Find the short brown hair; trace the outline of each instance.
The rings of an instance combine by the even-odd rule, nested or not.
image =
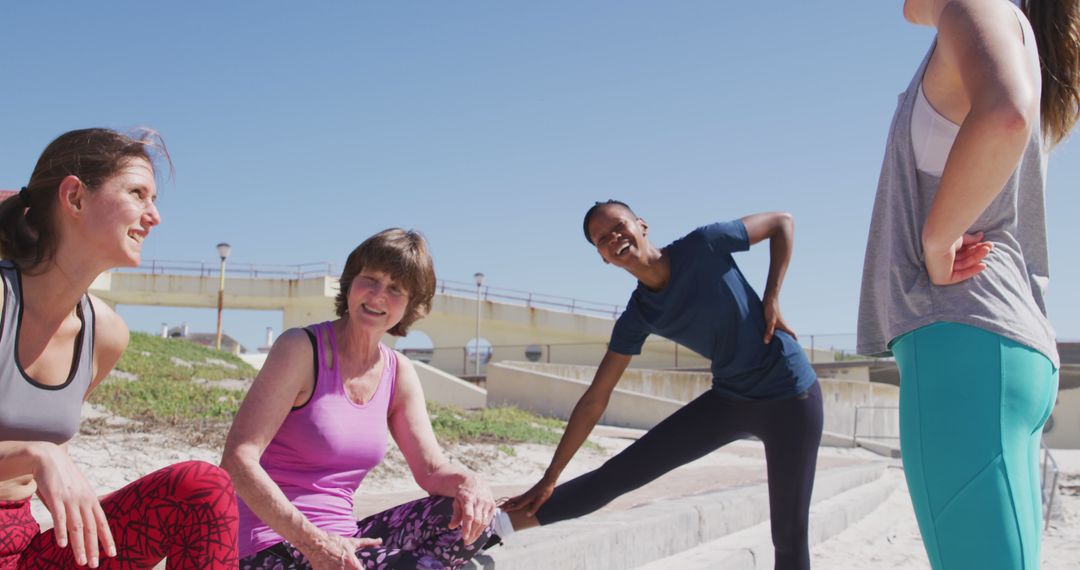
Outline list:
[[[380,232],[368,238],[349,254],[340,279],[340,290],[335,299],[335,310],[338,317],[345,317],[348,312],[348,292],[355,277],[365,269],[385,272],[409,293],[408,305],[400,322],[389,330],[389,334],[396,336],[405,336],[410,326],[429,312],[436,287],[436,277],[432,258],[423,235],[416,231],[392,228]]]

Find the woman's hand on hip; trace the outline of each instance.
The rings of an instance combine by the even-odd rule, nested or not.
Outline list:
[[[986,264],[982,262],[992,249],[994,244],[983,240],[983,231],[965,234],[947,247],[936,250],[930,245],[924,243],[925,264],[931,282],[938,286],[952,285],[971,278],[986,269]]]
[[[103,547],[106,556],[113,557],[117,555],[115,544],[104,512],[94,490],[63,447],[50,443],[45,443],[37,449],[34,476],[39,496],[52,515],[57,546],[63,548],[70,544],[76,564],[81,566],[87,565],[95,569],[99,564],[99,544]]]
[[[461,527],[461,533],[465,544],[469,545],[476,541],[490,524],[495,514],[496,506],[492,492],[487,485],[474,476],[470,476],[458,487],[457,492],[453,499],[453,514],[449,525],[450,529]]]
[[[784,320],[780,311],[778,299],[774,296],[767,294],[763,300],[765,331],[763,340],[765,344],[769,344],[774,336],[776,330],[783,330],[789,334],[797,340],[797,336]]]

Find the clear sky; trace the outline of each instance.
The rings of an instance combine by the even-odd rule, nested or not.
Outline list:
[[[368,235],[390,226],[416,227],[429,237],[440,277],[464,282],[482,270],[490,285],[623,304],[634,284],[631,277],[602,263],[580,234],[581,215],[593,201],[614,197],[628,202],[650,223],[653,239],[661,245],[702,224],[766,210],[788,210],[797,217],[796,251],[782,294],[783,314],[799,334],[854,333],[863,251],[887,130],[896,102],[928,47],[933,31],[903,22],[900,1],[773,2],[769,3],[697,1],[275,2],[96,3],[45,1],[4,3],[0,15],[0,189],[24,185],[41,150],[54,136],[73,128],[150,126],[163,133],[177,172],[160,190],[163,219],[144,246],[144,258],[216,262],[215,243],[232,243],[231,263],[343,262],[348,252]],[[1049,309],[1060,338],[1080,339],[1080,269],[1074,249],[1080,238],[1080,143],[1073,139],[1051,156],[1048,195],[1052,276]],[[214,311],[120,307],[132,329],[152,331],[187,320],[194,330],[213,330]],[[278,314],[227,310],[225,329],[251,348],[262,344],[264,326],[281,327]],[[755,287],[763,286],[768,259],[766,247],[736,257]]]

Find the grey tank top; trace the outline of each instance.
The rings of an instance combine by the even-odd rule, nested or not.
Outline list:
[[[93,308],[88,296],[84,294],[76,310],[83,324],[76,339],[73,359],[68,378],[63,385],[51,386],[38,383],[27,374],[17,360],[18,333],[22,318],[22,287],[20,274],[10,261],[1,261],[0,272],[5,288],[0,326],[0,441],[47,441],[59,444],[69,440],[77,431],[80,419],[82,403],[93,376],[92,362],[93,358],[94,319]]]
[[[940,183],[941,178],[916,170],[911,132],[912,113],[921,80],[934,49],[932,45],[906,92],[901,95],[891,125],[873,211],[865,257],[858,317],[857,352],[870,356],[889,356],[889,343],[900,335],[934,322],[945,321],[976,326],[1035,349],[1059,366],[1054,332],[1046,316],[1044,298],[1049,278],[1044,197],[1046,158],[1039,124],[1032,125],[1030,140],[1012,176],[968,231],[982,231],[994,247],[985,260],[986,269],[971,279],[952,286],[933,286],[925,269],[921,240],[922,228]],[[1029,53],[1036,58],[1035,41],[1028,26],[1022,26]]]

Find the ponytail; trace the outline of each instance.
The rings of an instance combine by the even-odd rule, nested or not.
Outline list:
[[[28,260],[28,253],[36,250],[36,237],[27,220],[29,212],[27,203],[32,199],[28,189],[23,189],[20,193],[0,201],[0,258],[16,261],[17,265],[26,266]]]
[[[1042,77],[1041,122],[1044,137],[1054,146],[1063,140],[1076,123],[1080,112],[1080,0],[1024,0],[1022,6],[1036,36]]]
[[[0,257],[11,260],[23,271],[38,269],[52,260],[57,248],[59,235],[54,214],[60,183],[68,176],[75,176],[91,191],[119,172],[133,159],[142,159],[154,166],[154,157],[162,157],[168,163],[171,174],[171,162],[161,137],[154,131],[140,128],[129,136],[109,129],[93,128],[72,131],[62,134],[50,143],[42,153],[31,176],[29,184],[18,194],[0,202]]]

